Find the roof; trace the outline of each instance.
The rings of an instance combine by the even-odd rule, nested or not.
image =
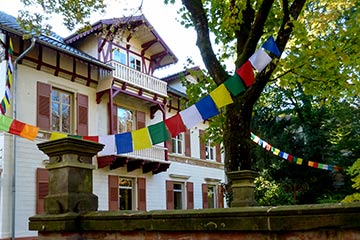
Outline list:
[[[115,35],[125,28],[131,30],[131,34],[128,36],[126,36],[128,41],[131,38],[137,38],[135,39],[141,43],[142,51],[151,57],[152,61],[156,63],[154,69],[166,66],[172,64],[176,63],[178,60],[176,56],[166,44],[155,30],[154,28],[145,17],[144,15],[135,16],[118,18],[107,19],[101,20],[91,25],[90,29],[81,33],[75,33],[64,39],[67,44],[71,44],[89,35],[103,31],[105,29],[111,29],[110,33]],[[108,38],[109,42],[114,38]]]
[[[162,78],[161,80],[162,80],[169,83],[175,80],[177,80],[181,78],[181,77],[185,77],[189,75],[193,72],[196,72],[202,70],[197,66],[190,68],[183,71],[172,74]]]
[[[60,36],[53,32],[49,35],[41,34],[40,36],[36,36],[36,42],[40,44],[78,58],[85,61],[106,69],[111,70],[113,69],[113,67],[100,61],[93,57],[65,43],[64,39]],[[14,16],[9,15],[4,12],[0,11],[0,29],[5,31],[19,36],[23,36],[25,34],[31,33],[22,29]]]

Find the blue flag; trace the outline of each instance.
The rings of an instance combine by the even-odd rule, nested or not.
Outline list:
[[[282,56],[281,55],[281,54],[277,46],[273,37],[271,35],[267,40],[262,46],[262,48],[263,48],[269,51],[278,57]]]

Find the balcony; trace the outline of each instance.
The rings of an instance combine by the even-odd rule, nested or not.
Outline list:
[[[102,156],[97,158],[99,168],[104,168],[102,167],[110,166],[110,170],[112,170],[120,167],[124,167],[126,165],[128,172],[134,171],[139,168],[143,168],[143,174],[151,171],[154,175],[160,172],[166,171],[170,164],[171,163],[165,160],[165,152],[167,148],[155,145],[151,148],[149,148],[125,154],[114,155]]]
[[[115,78],[130,85],[151,93],[164,97],[168,96],[167,95],[167,83],[161,80],[151,76],[138,71],[134,69],[119,63],[115,61],[111,61],[111,65],[114,67],[113,76]]]

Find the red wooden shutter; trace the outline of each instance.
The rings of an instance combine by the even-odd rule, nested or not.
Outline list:
[[[88,96],[81,94],[78,93],[77,96],[77,134],[83,136],[87,136],[88,134]]]
[[[138,178],[137,181],[138,199],[138,210],[141,210],[146,211],[146,178]]]
[[[190,130],[187,130],[185,133],[185,156],[186,156],[190,157],[191,155],[191,149],[190,134]]]
[[[204,134],[205,136],[205,131],[203,130],[199,130],[199,134],[200,148],[200,158],[205,160],[206,158],[206,149],[205,144],[203,140]]]
[[[109,210],[119,210],[119,183],[118,176],[109,175],[108,178],[108,184],[109,206]]]
[[[216,162],[222,163],[221,162],[221,149],[220,144],[217,144],[216,147]]]
[[[48,194],[48,171],[49,170],[45,169],[38,168],[36,171],[36,213],[39,214],[44,213],[45,211],[44,204],[44,200],[45,198]]]
[[[117,106],[118,105],[114,104],[111,106],[112,108],[112,126],[110,126],[110,134],[113,134],[118,133],[118,121],[117,110]],[[110,110],[108,111],[111,112]],[[109,107],[110,108],[110,104]]]
[[[140,111],[136,111],[136,128],[138,129],[145,128],[146,125],[145,112]]]
[[[51,89],[51,85],[45,83],[39,82],[37,82],[37,126],[41,128],[43,130],[50,131],[50,120],[51,114],[50,107]]]
[[[194,197],[193,184],[192,182],[188,182],[186,183],[187,197],[187,209],[194,209]]]
[[[174,196],[173,185],[173,181],[169,180],[166,180],[166,209],[169,210],[173,210],[174,208]]]
[[[208,185],[206,184],[202,184],[202,194],[203,202],[203,206],[204,210],[206,208],[208,208]]]
[[[216,207],[220,208],[224,208],[224,202],[223,189],[222,185],[219,184],[217,188],[218,188],[218,206]]]

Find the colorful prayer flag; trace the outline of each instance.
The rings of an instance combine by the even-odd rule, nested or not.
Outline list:
[[[275,56],[280,57],[281,55],[281,54],[273,37],[274,36],[270,36],[267,40],[262,46],[262,47],[275,55]]]
[[[250,61],[248,59],[241,67],[236,70],[236,72],[240,77],[243,81],[245,83],[246,87],[248,87],[254,84],[255,80],[253,69]]]
[[[95,142],[99,142],[99,136],[83,136],[83,139],[86,140]]]
[[[234,97],[238,95],[246,90],[245,86],[242,80],[241,80],[239,75],[235,73],[232,77],[228,78],[224,83],[227,89]]]
[[[8,132],[13,121],[13,119],[8,117],[4,115],[0,115],[0,130],[6,132]]]
[[[233,101],[229,91],[226,88],[224,84],[220,84],[216,89],[211,92],[210,93],[211,98],[212,98],[216,105],[219,109],[222,107],[227,105],[233,103]]]
[[[131,131],[131,132],[133,143],[133,145],[134,151],[152,147],[151,139],[149,133],[148,128],[142,128],[137,130]]]
[[[54,140],[64,138],[68,137],[67,136],[67,134],[58,132],[52,132],[50,136],[49,140]]]
[[[132,136],[131,132],[127,132],[123,133],[115,134],[115,140],[116,144],[117,154],[121,154],[126,153],[133,152],[133,143]]]
[[[219,114],[219,112],[214,102],[210,96],[208,95],[198,101],[195,105],[199,112],[200,112],[201,116],[204,121],[214,116]]]
[[[301,158],[297,158],[296,163],[296,164],[301,165],[302,165],[303,161],[303,159]]]
[[[25,123],[19,121],[15,119],[14,119],[11,124],[9,131],[9,133],[16,135],[20,135],[21,132],[25,126]]]
[[[165,124],[170,132],[172,137],[176,137],[179,133],[184,132],[186,132],[186,128],[181,117],[179,113],[177,113],[177,114],[165,120]]]
[[[259,72],[260,72],[271,62],[272,58],[262,49],[258,49],[249,59],[249,60],[254,68]]]
[[[148,129],[151,139],[153,145],[156,144],[163,142],[166,142],[169,138],[169,132],[167,131],[165,123],[162,121],[158,123],[153,125],[149,125]]]
[[[183,122],[188,129],[190,129],[195,126],[199,123],[203,121],[202,117],[195,105],[191,105],[190,107],[183,110],[179,113],[181,117]]]
[[[35,139],[38,133],[39,129],[39,127],[34,126],[26,124],[25,125],[23,129],[20,133],[20,136],[24,138],[28,139],[32,141]]]
[[[115,155],[116,153],[115,136],[116,135],[106,135],[104,136],[100,136],[98,137],[99,143],[103,144],[104,145],[103,150],[98,153],[98,156]]]

